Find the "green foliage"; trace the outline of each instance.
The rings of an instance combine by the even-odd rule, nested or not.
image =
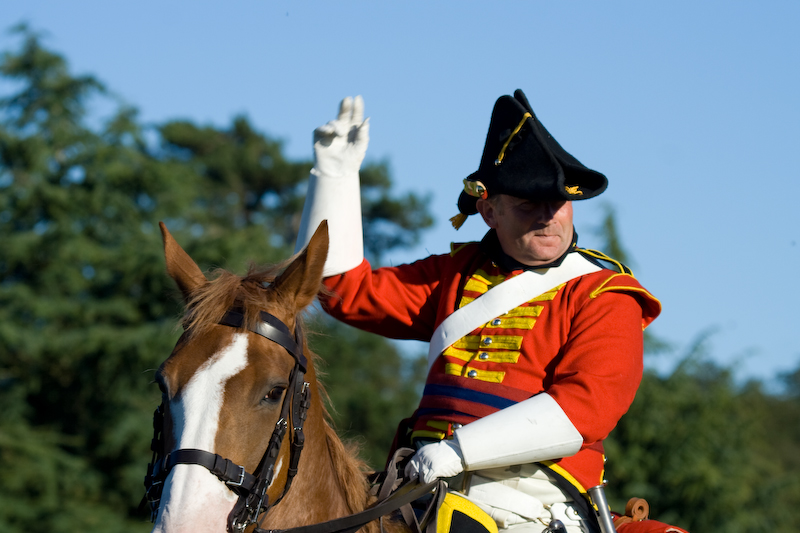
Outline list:
[[[758,383],[737,386],[730,371],[709,362],[705,356],[706,335],[702,335],[677,368],[668,377],[646,372],[633,405],[606,442],[609,498],[613,508],[623,509],[629,497],[643,497],[649,501],[653,518],[703,532],[797,531],[800,526],[800,479],[797,456],[800,439],[800,403],[796,397],[781,398],[765,394]]]
[[[44,529],[71,531],[80,528],[121,528],[126,514],[135,504],[139,489],[128,481],[127,465],[142,458],[140,443],[147,441],[145,410],[156,400],[142,388],[143,372],[158,365],[158,353],[175,338],[165,320],[177,311],[168,299],[140,299],[142,293],[164,293],[168,286],[161,273],[157,234],[142,229],[150,210],[141,198],[155,196],[161,187],[155,163],[140,150],[136,140],[140,133],[130,122],[131,112],[125,109],[97,133],[83,124],[87,99],[102,92],[102,86],[91,77],[71,78],[62,58],[41,48],[34,36],[28,35],[20,55],[6,54],[0,72],[21,83],[21,91],[1,101],[3,121],[0,127],[0,167],[4,179],[0,199],[0,367],[2,371],[2,468],[13,500],[9,497],[4,530],[13,531],[35,524]]]
[[[0,74],[16,92],[0,96],[0,531],[12,533],[32,530],[126,532],[149,530],[145,517],[136,513],[152,433],[150,416],[161,395],[149,384],[153,371],[169,353],[178,335],[174,328],[180,309],[171,281],[165,276],[157,223],[161,219],[203,268],[222,266],[241,272],[248,261],[275,262],[291,255],[310,162],[285,160],[280,143],[261,134],[242,116],[225,129],[176,120],[149,132],[139,125],[135,109],[122,107],[98,127],[89,125],[86,109],[93,99],[106,97],[103,85],[91,76],[73,76],[61,56],[43,47],[36,36],[23,28],[21,49],[2,55]],[[648,498],[655,518],[705,532],[800,531],[800,369],[786,376],[786,394],[768,394],[756,383],[736,385],[729,370],[707,363],[703,338],[670,376],[647,372],[633,406],[607,442],[610,499],[618,510],[631,495]],[[346,436],[363,440],[365,456],[373,467],[381,467],[398,422],[414,410],[424,374],[424,358],[403,358],[392,343],[312,314],[310,343],[321,356],[334,420]],[[421,230],[432,225],[425,198],[392,195],[388,163],[367,166],[362,173],[367,255],[377,262],[390,249],[416,244]],[[614,211],[609,207],[601,229],[609,255],[629,261],[617,235]],[[669,350],[667,342],[646,338],[648,351]]]
[[[145,531],[149,526],[136,509],[143,492],[142,482],[152,436],[151,415],[161,396],[150,383],[153,370],[168,356],[177,337],[175,326],[180,307],[171,281],[165,274],[157,222],[161,219],[204,269],[220,265],[242,273],[248,261],[275,262],[292,254],[295,227],[310,163],[286,161],[280,144],[259,134],[244,118],[235,118],[230,128],[199,127],[187,122],[171,122],[150,133],[141,129],[134,108],[121,108],[97,128],[97,117],[87,117],[87,106],[105,95],[103,85],[91,76],[72,76],[63,57],[44,48],[37,36],[22,28],[23,46],[2,58],[0,73],[17,91],[0,99],[0,489],[0,531]],[[377,252],[413,241],[429,219],[424,202],[412,197],[417,219],[392,221],[392,211],[371,215],[387,235],[402,235]],[[360,345],[381,354],[393,351],[387,340],[373,339]],[[391,197],[387,174],[377,196],[390,205],[402,202]],[[365,395],[386,394],[386,403],[395,392],[377,391],[366,383],[359,387]]]
[[[361,441],[362,456],[376,471],[383,468],[399,422],[413,413],[420,398],[427,367],[425,353],[414,359],[402,356],[396,347],[382,338],[334,321],[321,313],[311,325],[311,330],[320,332],[310,335],[311,348],[317,353],[326,355],[320,366],[329,396],[329,410],[336,427],[344,437]]]

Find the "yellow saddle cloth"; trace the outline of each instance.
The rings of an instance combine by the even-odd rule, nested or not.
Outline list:
[[[455,493],[448,492],[437,512],[436,533],[487,533],[498,533],[498,527],[494,520],[474,503]]]

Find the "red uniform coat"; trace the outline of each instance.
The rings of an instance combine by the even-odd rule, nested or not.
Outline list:
[[[431,367],[420,406],[415,414],[414,437],[443,438],[451,435],[453,424],[465,424],[543,391],[556,400],[585,440],[577,455],[555,460],[546,464],[582,490],[601,483],[603,472],[603,441],[632,403],[642,375],[642,331],[660,312],[660,303],[630,275],[604,269],[570,281],[481,326],[443,352]],[[436,327],[450,314],[499,283],[522,272],[502,272],[475,243],[454,246],[452,254],[431,256],[411,264],[372,270],[366,261],[351,271],[324,280],[333,295],[321,298],[324,307],[332,316],[358,328],[391,338],[429,341]]]

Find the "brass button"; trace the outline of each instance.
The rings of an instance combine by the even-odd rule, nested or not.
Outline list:
[[[502,322],[501,319],[497,318],[492,321],[492,325],[497,326],[501,325]]]
[[[492,344],[492,340],[489,336],[488,338],[483,339],[482,344],[487,346],[491,344]]]
[[[481,352],[478,356],[478,358],[482,360],[486,360],[489,359],[489,354],[486,352]]]
[[[473,369],[474,370],[470,370],[467,374],[468,377],[473,378],[477,377],[478,373],[477,371]]]

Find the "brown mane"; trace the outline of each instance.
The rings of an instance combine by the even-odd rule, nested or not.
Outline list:
[[[359,449],[354,443],[345,444],[330,425],[326,423],[327,439],[332,462],[337,473],[337,479],[345,495],[347,504],[353,514],[365,509],[370,502],[375,499],[368,495],[369,487],[366,476],[366,464],[358,458]],[[379,524],[376,520],[366,525],[361,531],[367,533],[377,533],[379,529]],[[327,421],[327,410],[325,414]],[[390,531],[395,529],[389,527]]]
[[[211,279],[194,290],[188,300],[182,322],[183,326],[191,336],[202,334],[210,327],[217,324],[228,310],[236,307],[244,311],[246,325],[253,326],[258,320],[258,312],[263,310],[269,295],[269,286],[291,261],[287,261],[274,265],[252,265],[245,276],[240,276],[221,268],[211,271]]]

